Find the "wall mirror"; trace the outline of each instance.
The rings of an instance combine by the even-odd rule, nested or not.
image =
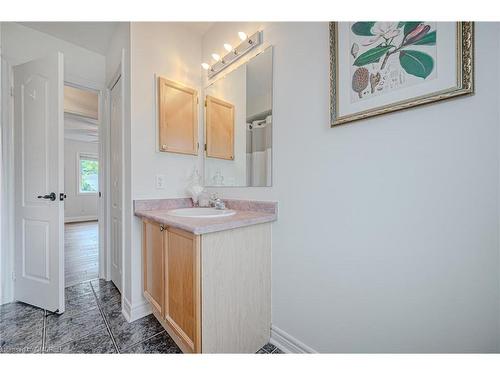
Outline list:
[[[205,137],[204,170],[204,186],[220,186],[259,187],[272,186],[272,123],[273,55],[272,46],[264,50],[227,74],[222,75],[204,89],[205,103],[204,130]]]

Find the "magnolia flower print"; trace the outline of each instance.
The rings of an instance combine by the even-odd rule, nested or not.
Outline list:
[[[384,71],[391,56],[398,57],[401,68],[408,74],[425,80],[433,72],[435,63],[433,57],[425,52],[425,48],[419,46],[436,46],[436,30],[432,30],[430,25],[421,21],[400,21],[398,22],[357,22],[351,25],[351,32],[358,37],[363,48],[356,54],[351,53],[354,59],[353,66],[357,67],[353,74],[352,88],[361,98],[362,94],[361,88],[366,80],[366,71],[360,69],[370,68],[369,81],[371,85],[371,94],[380,81],[380,74]],[[363,80],[359,81],[361,76]]]
[[[363,43],[364,46],[368,46],[378,42],[382,39],[386,40],[389,39],[394,38],[399,35],[401,31],[398,28],[398,22],[375,22],[374,26],[370,30],[374,37],[369,39]]]

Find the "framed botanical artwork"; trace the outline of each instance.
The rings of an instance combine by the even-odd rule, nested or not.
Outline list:
[[[330,68],[331,98],[330,102],[331,126],[337,125],[462,95],[472,94],[474,90],[473,78],[474,58],[474,22],[447,22],[398,21],[394,22],[330,22]]]

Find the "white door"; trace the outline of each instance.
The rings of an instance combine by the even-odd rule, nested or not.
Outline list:
[[[111,279],[118,289],[122,292],[122,227],[123,219],[122,215],[123,197],[123,132],[122,120],[123,118],[122,107],[122,84],[120,78],[111,90],[110,111],[110,145],[111,163],[110,167],[111,195],[111,236],[110,240],[111,250]]]
[[[15,299],[51,311],[64,312],[64,202],[59,199],[64,187],[63,110],[63,55],[58,52],[46,58],[32,61],[14,67],[14,128],[15,214]]]

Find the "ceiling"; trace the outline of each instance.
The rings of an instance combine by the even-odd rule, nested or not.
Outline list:
[[[91,120],[88,120],[83,117],[71,115],[72,114],[65,113],[64,117],[64,135],[65,139],[69,139],[79,141],[95,143],[98,143],[99,138],[98,135],[98,126],[96,122]]]
[[[198,35],[198,36],[202,36],[216,23],[214,22],[171,22],[174,24],[178,24],[184,27],[188,30]]]
[[[66,41],[100,54],[106,55],[113,34],[119,22],[19,22],[23,25]],[[177,24],[202,37],[214,24],[214,22],[171,22]]]
[[[106,55],[112,36],[119,22],[19,22],[23,25],[66,41],[100,54]]]
[[[24,26],[28,27],[97,53],[102,55],[106,55],[114,32],[120,22],[19,22]],[[90,142],[98,142],[98,128],[96,123],[77,116],[65,114],[65,138],[81,141]],[[199,36],[203,36],[214,24],[214,22],[172,22]]]

